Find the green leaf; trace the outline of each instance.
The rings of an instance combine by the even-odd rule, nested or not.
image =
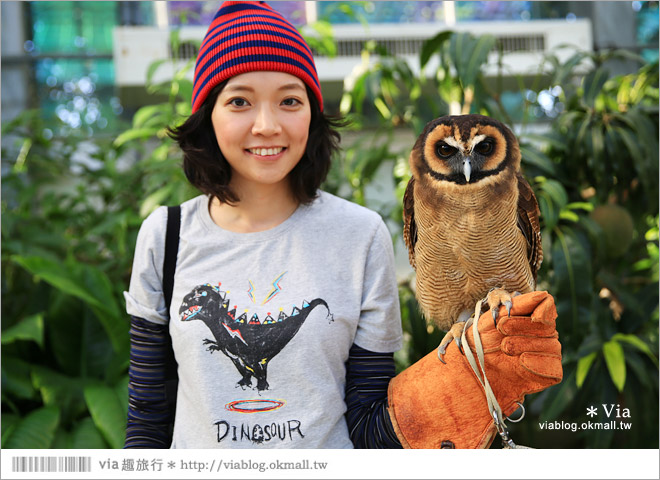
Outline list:
[[[91,417],[87,417],[78,422],[73,431],[73,436],[71,449],[104,449],[108,448],[108,444],[104,440],[103,436],[94,423],[93,419]]]
[[[50,368],[39,366],[33,366],[31,378],[34,386],[40,391],[42,400],[45,406],[56,406],[60,408],[60,412],[64,421],[69,420],[78,416],[84,412],[84,406],[82,394],[83,387],[90,382],[83,378],[69,377]]]
[[[620,342],[625,342],[633,346],[639,350],[647,355],[653,361],[656,366],[658,366],[658,360],[653,353],[650,348],[642,339],[637,336],[633,334],[616,333],[610,340]]]
[[[1,364],[2,376],[2,390],[3,396],[10,393],[21,399],[31,399],[35,397],[35,389],[30,379],[32,364],[18,358],[3,355]]]
[[[566,205],[565,208],[571,210],[581,209],[586,211],[589,212],[593,211],[594,207],[592,203],[586,202],[571,202]]]
[[[44,333],[44,324],[43,313],[38,313],[25,318],[15,325],[2,332],[2,337],[1,342],[3,345],[12,343],[17,340],[23,340],[34,341],[43,349]]]
[[[622,392],[625,384],[626,376],[625,354],[622,347],[616,340],[611,340],[603,344],[602,349],[610,376],[614,384],[619,391]]]
[[[420,67],[423,69],[435,52],[436,53],[455,32],[448,30],[439,33],[433,37],[425,41],[422,46],[420,53]]]
[[[554,235],[551,254],[554,271],[553,280],[551,291],[557,300],[557,305],[560,321],[566,329],[570,324],[572,332],[578,332],[585,327],[593,313],[591,307],[593,296],[593,287],[591,257],[585,245],[586,241],[583,235],[572,228],[557,226],[551,231]]]
[[[64,292],[74,296],[89,304],[104,308],[102,304],[87,291],[87,289],[78,283],[77,279],[73,278],[70,271],[61,263],[42,257],[30,256],[32,257],[12,256],[12,260],[20,265],[34,275],[42,279],[56,288]]]
[[[2,433],[2,437],[0,445],[5,446],[7,440],[11,435],[16,427],[20,422],[21,418],[19,415],[11,413],[4,413],[4,411],[1,415],[1,421],[0,421]]]
[[[576,385],[580,388],[583,384],[591,367],[597,356],[597,351],[579,359],[577,363],[576,378]]]
[[[106,274],[98,268],[83,264],[63,264],[57,261],[41,257],[31,257],[11,256],[13,260],[27,270],[45,281],[64,293],[71,295],[82,300],[92,309],[103,325],[111,341],[116,352],[126,352],[129,344],[128,329],[122,320],[121,311],[117,300],[114,296],[112,285]]]
[[[58,408],[54,406],[44,407],[32,411],[16,425],[14,429],[2,446],[3,448],[16,449],[46,449],[50,447],[55,435],[56,430],[58,426],[60,413]]]
[[[548,193],[551,198],[553,202],[557,207],[562,208],[566,206],[568,202],[568,196],[562,184],[555,180],[547,180],[540,184],[539,188],[544,191]]]
[[[152,84],[153,77],[157,69],[163,64],[169,60],[167,59],[159,59],[154,61],[153,61],[148,67],[146,75],[146,80],[145,84],[148,85]]]
[[[145,218],[161,205],[170,194],[173,187],[171,183],[162,187],[152,193],[144,199],[141,205],[140,210],[140,217]]]
[[[583,100],[585,104],[592,108],[594,107],[597,95],[602,91],[603,86],[609,77],[609,73],[604,67],[600,67],[590,73],[585,78],[583,82],[584,93]]]
[[[101,385],[86,387],[84,391],[85,400],[95,424],[111,448],[117,449],[123,447],[125,438],[125,428],[126,418],[122,404],[115,390],[109,387]]]
[[[556,167],[549,157],[537,149],[528,145],[520,144],[520,150],[523,163],[535,166],[550,176],[556,175]]]
[[[171,107],[166,104],[161,104],[157,105],[148,105],[141,108],[137,111],[133,117],[133,129],[142,129],[145,127],[154,128],[155,126],[160,127],[167,126],[167,125],[171,111]]]
[[[151,138],[157,136],[161,129],[159,128],[134,128],[126,131],[121,134],[114,140],[113,144],[115,147],[119,147],[128,142],[133,140],[140,139],[146,139]]]

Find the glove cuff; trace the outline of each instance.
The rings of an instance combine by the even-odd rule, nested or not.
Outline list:
[[[456,348],[455,355],[445,354],[446,365],[439,361],[435,350],[402,372],[391,380],[388,389],[388,411],[396,434],[404,448],[488,448],[497,432],[488,411],[487,402],[482,388],[468,364]]]

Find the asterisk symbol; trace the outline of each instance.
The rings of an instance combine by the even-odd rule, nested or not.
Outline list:
[[[172,469],[175,468],[176,465],[174,461],[170,461],[169,463],[168,461],[168,468]]]
[[[591,406],[587,408],[587,416],[588,414],[591,418],[592,417],[596,415],[597,415],[597,410],[595,407]]]

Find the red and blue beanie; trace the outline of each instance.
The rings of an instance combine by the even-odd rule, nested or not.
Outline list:
[[[263,2],[249,2],[227,1],[220,6],[204,38],[197,56],[193,83],[192,112],[195,113],[203,103],[210,91],[218,84],[232,77],[243,73],[255,71],[277,71],[291,74],[299,78],[311,89],[323,112],[323,103],[320,86],[311,50],[296,28],[279,13]]]

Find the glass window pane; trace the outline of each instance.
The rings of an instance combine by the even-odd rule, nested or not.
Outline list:
[[[366,2],[362,5],[349,5],[354,14],[350,14],[345,11],[346,2],[326,1],[317,3],[318,17],[329,20],[332,24],[351,23],[359,23],[358,17],[364,18],[371,23],[411,23],[443,21],[443,1],[407,1],[385,2]]]
[[[78,49],[74,42],[77,32],[74,11],[74,2],[68,1],[60,2],[31,2],[30,6],[33,22],[33,40],[35,49],[35,53],[75,53]]]
[[[118,13],[116,2],[108,2],[104,1],[96,2],[90,1],[88,2],[77,2],[77,5],[80,10],[81,32],[82,43],[87,53],[97,54],[112,53],[112,31],[114,27],[118,22]]]

